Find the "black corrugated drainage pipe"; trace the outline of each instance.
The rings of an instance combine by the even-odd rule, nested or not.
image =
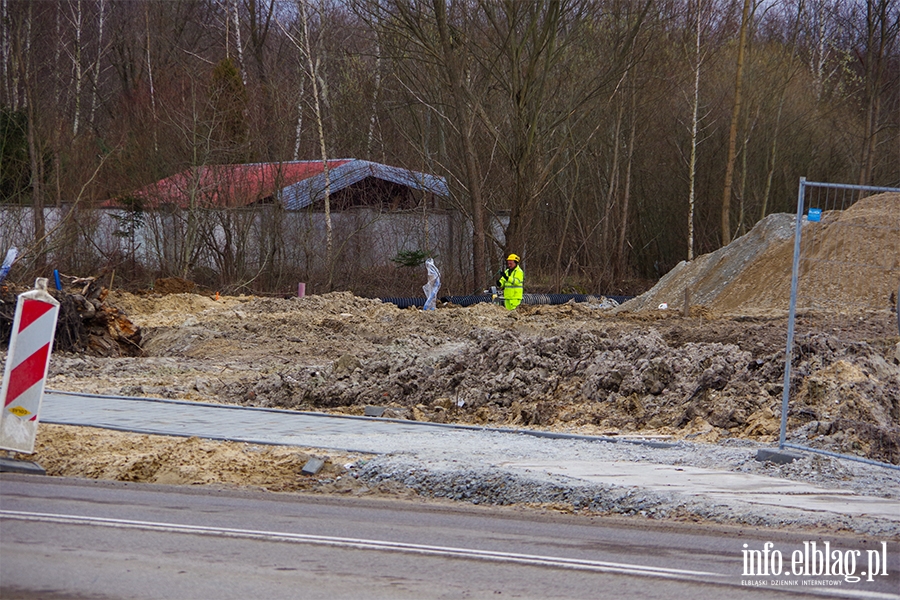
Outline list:
[[[423,308],[426,300],[425,298],[410,298],[388,297],[381,297],[380,300],[385,303],[392,303],[396,305],[400,308],[416,307]]]
[[[606,296],[579,294],[524,294],[522,303],[533,305],[561,305],[573,300],[577,302],[602,303],[604,298],[620,304],[632,298],[632,296]],[[491,296],[483,294],[464,296],[447,296],[440,298],[441,302],[454,304],[464,307],[485,302],[491,302]],[[392,303],[401,308],[416,307],[424,307],[425,298],[406,298],[384,297],[379,299],[384,302]]]

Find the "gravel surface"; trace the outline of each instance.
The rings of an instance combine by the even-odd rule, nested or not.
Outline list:
[[[381,456],[352,465],[352,475],[371,485],[387,481],[399,483],[423,495],[482,504],[509,504],[554,505],[561,510],[696,520],[761,526],[846,529],[861,534],[900,538],[900,521],[759,505],[741,501],[590,482],[534,469],[510,469],[502,463],[536,460],[563,463],[568,461],[644,463],[713,469],[804,482],[830,490],[844,490],[858,495],[898,499],[897,510],[900,515],[900,471],[806,452],[795,462],[782,466],[755,460],[756,451],[763,446],[744,440],[730,440],[720,445],[680,441],[667,448],[622,442],[614,443],[542,438],[524,435],[471,432],[464,435],[447,432],[447,441],[433,436],[415,451]]]

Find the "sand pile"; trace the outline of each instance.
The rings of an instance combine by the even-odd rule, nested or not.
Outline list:
[[[889,310],[894,304],[900,279],[900,193],[885,193],[861,199],[845,211],[825,211],[820,222],[805,222],[803,227],[798,302],[798,309],[851,310]],[[702,306],[719,314],[740,315],[783,315],[789,307],[791,273],[793,264],[795,215],[774,214],[761,221],[747,234],[715,252],[700,257],[690,263],[682,262],[646,293],[622,305],[622,312],[654,309],[664,302],[671,309],[683,309],[687,290],[692,306]]]

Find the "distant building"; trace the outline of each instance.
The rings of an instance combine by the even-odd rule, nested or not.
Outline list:
[[[181,207],[230,208],[281,202],[286,210],[297,210],[323,202],[326,194],[326,179],[323,160],[223,165],[208,165],[191,168],[134,191],[131,196],[143,199],[147,207],[173,205]],[[437,176],[358,159],[329,159],[328,187],[331,208],[336,211],[359,206],[373,207],[378,206],[394,210],[411,209],[421,206],[436,207],[439,198],[448,198],[449,192],[445,179]],[[107,207],[119,206],[119,201],[106,202]]]

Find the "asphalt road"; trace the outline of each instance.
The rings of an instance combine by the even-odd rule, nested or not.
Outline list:
[[[762,550],[766,541],[787,556],[813,541],[849,557],[858,548],[861,558],[856,573],[866,569],[866,556],[882,556],[871,540],[780,533],[773,530],[691,528],[687,526],[653,526],[496,507],[461,507],[429,502],[394,501],[61,479],[0,473],[0,597],[55,600],[96,598],[210,599],[251,598],[631,598],[692,599],[796,597],[796,593],[838,598],[897,598],[900,585],[897,543],[885,547],[886,565],[877,566],[889,574],[853,583],[842,577],[745,575],[744,547]],[[801,582],[826,580],[832,583],[813,586]]]

